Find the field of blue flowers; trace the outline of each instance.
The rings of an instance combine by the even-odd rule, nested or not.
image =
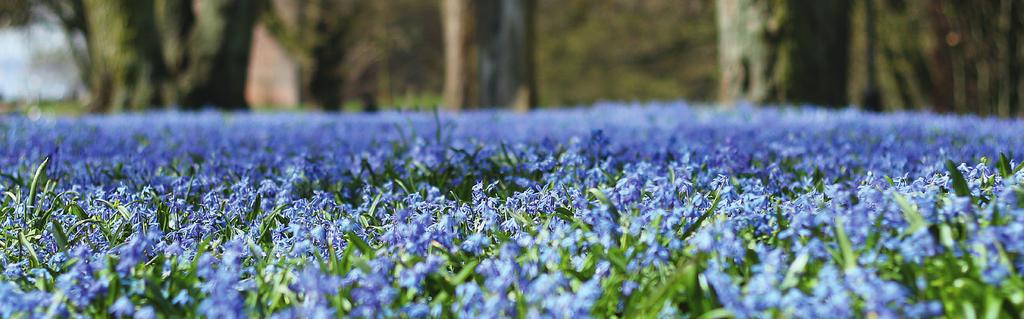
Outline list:
[[[810,109],[703,109],[677,102],[642,105],[604,104],[588,108],[515,114],[502,112],[342,114],[279,114],[165,113],[57,119],[4,118],[0,120],[0,317],[265,317],[282,318],[369,317],[692,317],[947,317],[990,318],[1020,315],[1024,307],[1024,195],[1022,166],[1024,122],[924,114],[874,114]]]

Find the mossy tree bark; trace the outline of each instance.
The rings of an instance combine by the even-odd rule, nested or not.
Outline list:
[[[161,104],[159,92],[161,85],[166,79],[166,73],[163,68],[159,41],[154,37],[155,33],[153,2],[149,1],[119,0],[84,0],[84,6],[87,29],[93,31],[89,33],[89,85],[91,93],[90,110],[99,112],[114,111],[125,109],[141,109]]]
[[[170,105],[177,105],[187,109],[211,106],[232,109],[247,107],[244,94],[253,27],[262,6],[262,0],[165,0],[143,1],[121,0],[48,0],[43,2],[49,10],[55,13],[70,38],[81,36],[85,46],[72,46],[75,59],[81,70],[91,95],[89,110],[96,112],[108,112],[129,109],[135,110]]]
[[[809,103],[828,106],[844,106],[847,102],[847,84],[851,0],[822,1],[804,0],[717,0],[721,78],[721,96],[724,101],[746,100],[757,103]]]

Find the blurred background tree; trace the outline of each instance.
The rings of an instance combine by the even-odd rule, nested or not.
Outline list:
[[[534,33],[536,4],[534,0],[441,0],[445,46],[446,79],[444,93],[444,104],[453,109],[461,109],[465,107],[486,107],[503,106],[525,111],[538,103],[535,82]]]
[[[230,109],[247,107],[244,94],[252,30],[261,8],[259,0],[205,0],[197,2],[174,0],[135,1],[129,0],[41,0],[40,4],[59,21],[69,40],[69,47],[91,96],[86,106],[93,112],[107,112],[128,109],[141,109],[164,105],[178,105],[190,110],[211,104]]]
[[[952,76],[933,76],[942,88],[952,88],[950,96],[943,96],[945,100],[934,102],[950,105],[954,112],[975,112],[981,115],[1017,115],[1020,110],[1020,77],[1022,61],[1020,54],[1021,37],[1020,33],[1024,9],[1018,0],[982,1],[933,1],[930,5],[932,24],[937,39],[933,54],[941,55],[932,61],[936,74],[951,74]]]
[[[972,113],[983,115],[1020,116],[1021,97],[1019,93],[1022,89],[1020,75],[1024,58],[1021,54],[1021,23],[1024,13],[1018,0],[973,1],[949,0],[908,1],[902,0],[862,0],[854,14],[855,31],[863,28],[867,16],[865,10],[875,7],[875,27],[879,31],[873,39],[868,39],[864,33],[853,33],[855,53],[872,41],[877,49],[874,53],[879,97],[884,110],[920,109],[924,108],[939,112]],[[854,54],[850,65],[858,66],[851,75],[851,93],[863,91],[868,82],[866,69],[868,60],[866,56]],[[860,104],[864,101],[851,95],[850,101]]]
[[[825,106],[846,106],[850,23],[850,0],[819,1],[815,0],[718,0],[716,6],[719,35],[719,62],[722,75],[720,93],[724,102],[742,99],[757,103],[807,103]]]
[[[352,103],[369,110],[375,109],[376,105],[400,102],[401,98],[421,94],[437,95],[443,78],[440,41],[440,19],[437,6],[430,2],[414,0],[371,1],[353,0],[319,0],[311,1],[273,0],[262,19],[261,27],[268,30],[270,38],[258,38],[257,41],[278,43],[294,61],[297,80],[293,83],[297,98],[294,103],[313,109],[336,110]],[[259,63],[276,63],[280,61],[254,61],[251,68],[261,72],[266,66]],[[269,84],[261,89],[272,90],[276,84]],[[253,104],[265,104],[263,100]],[[264,52],[253,52],[258,55]]]
[[[6,0],[0,3],[0,27],[7,28],[24,26],[30,22],[34,14],[32,2],[29,0]]]
[[[864,109],[883,111],[915,109],[1014,117],[1021,114],[1021,27],[1024,10],[1017,0],[968,1],[964,0],[849,0],[827,1],[791,0],[607,0],[381,0],[158,0],[141,2],[120,0],[9,0],[0,5],[0,26],[8,29],[40,24],[60,25],[66,34],[93,112],[143,108],[157,105],[241,107],[251,104],[262,108],[303,107],[326,110],[375,110],[378,106],[412,108],[444,105],[453,109],[498,106],[520,109],[586,104],[602,100],[654,100],[677,99],[729,103],[740,100],[771,104],[861,105]],[[249,73],[282,81],[246,81]],[[267,98],[280,90],[293,99]],[[264,51],[281,50],[276,58]]]
[[[367,14],[370,2],[355,0],[314,0],[310,1],[271,1],[271,8],[265,16],[264,23],[273,36],[298,60],[300,78],[299,87],[299,103],[318,108],[329,109],[339,108],[345,97],[344,91],[346,58],[357,41],[356,31],[365,31],[357,27],[358,17]]]

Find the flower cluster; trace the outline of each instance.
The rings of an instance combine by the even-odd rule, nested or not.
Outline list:
[[[1024,310],[1024,164],[1023,122],[912,113],[881,115],[812,109],[709,109],[676,102],[641,105],[601,104],[589,108],[539,111],[523,114],[488,111],[460,113],[300,114],[157,113],[33,120],[19,117],[0,118],[0,317],[305,317],[559,317],[850,317],[1019,316]]]

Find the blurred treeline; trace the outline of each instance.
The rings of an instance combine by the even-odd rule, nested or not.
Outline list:
[[[92,112],[105,112],[163,106],[244,108],[269,102],[252,100],[252,91],[273,89],[252,86],[251,74],[272,60],[253,59],[255,43],[269,38],[287,54],[290,68],[269,73],[294,80],[295,103],[305,108],[336,110],[346,106],[372,111],[379,106],[440,105],[454,109],[501,106],[519,108],[576,105],[602,100],[686,99],[729,103],[740,101],[768,104],[813,104],[840,107],[855,105],[870,110],[930,109],[934,111],[1006,116],[1021,115],[1022,24],[1024,4],[1016,0],[713,0],[145,0],[3,0],[0,5],[0,26],[16,26],[39,22],[60,24],[66,34],[88,95],[83,104]]]

